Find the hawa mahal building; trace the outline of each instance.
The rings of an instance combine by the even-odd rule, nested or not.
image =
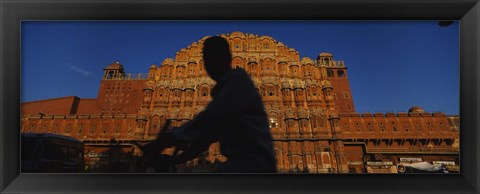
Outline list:
[[[322,52],[314,59],[306,57],[300,58],[299,52],[275,40],[271,37],[239,32],[220,35],[229,41],[233,55],[232,68],[244,68],[250,75],[262,97],[269,120],[271,133],[273,137],[278,171],[284,173],[397,173],[396,164],[412,161],[445,162],[453,168],[459,166],[459,116],[448,116],[441,112],[430,113],[417,106],[412,107],[407,112],[367,113],[356,113],[348,77],[347,68],[343,61],[335,60],[331,53]],[[123,65],[117,61],[105,67],[97,98],[86,99],[70,96],[22,103],[22,133],[51,133],[74,137],[85,143],[85,157],[88,172],[134,172],[138,164],[138,159],[143,153],[133,142],[146,143],[154,139],[167,119],[172,120],[175,127],[190,120],[211,101],[210,92],[215,83],[207,75],[203,64],[201,51],[205,37],[177,52],[174,58],[167,58],[160,65],[152,64],[146,73],[135,74],[126,72]],[[218,163],[227,160],[219,153],[219,146],[216,142],[198,158],[178,166],[179,171],[190,172],[207,172],[215,168]]]

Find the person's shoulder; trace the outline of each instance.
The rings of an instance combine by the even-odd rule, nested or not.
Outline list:
[[[232,70],[234,71],[233,72],[236,76],[248,78],[250,77],[248,73],[243,69],[241,68],[236,68]]]
[[[233,71],[235,75],[237,82],[241,83],[243,85],[250,85],[254,86],[254,84],[252,78],[244,69],[240,68],[235,68],[237,69],[233,69]],[[248,83],[250,84],[247,84]]]

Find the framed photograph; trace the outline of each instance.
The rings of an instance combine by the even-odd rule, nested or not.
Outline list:
[[[480,6],[478,1],[444,1],[440,2],[408,1],[379,2],[321,1],[282,2],[222,1],[179,2],[157,1],[2,1],[1,72],[1,192],[5,193],[146,192],[223,192],[350,193],[393,192],[478,193],[478,134],[479,16]],[[260,170],[265,153],[247,161],[262,161],[257,164],[233,163],[234,153],[242,151],[228,146],[230,142],[253,141],[236,135],[204,147],[206,151],[177,165],[152,166],[152,161],[170,161],[170,156],[189,152],[170,147],[163,149],[160,160],[148,154],[152,145],[157,146],[163,136],[178,135],[186,123],[194,123],[203,118],[206,105],[219,94],[216,85],[226,84],[228,78],[215,76],[205,60],[204,42],[217,35],[226,42],[229,50],[228,75],[245,72],[252,84],[252,90],[262,102],[267,135],[260,141],[272,143],[251,149],[271,149],[274,172]],[[226,119],[220,126],[235,128],[234,120]],[[235,102],[240,103],[242,94],[224,99],[238,98]],[[185,146],[197,147],[194,142]]]

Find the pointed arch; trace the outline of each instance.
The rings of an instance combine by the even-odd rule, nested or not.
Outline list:
[[[198,94],[196,94],[200,97],[206,97],[210,96],[210,89],[211,87],[207,84],[205,83],[198,86]]]
[[[262,92],[263,96],[278,96],[278,92],[277,88],[278,89],[277,85],[273,84],[275,83],[269,82],[267,83],[262,85]]]
[[[158,114],[154,114],[156,115],[151,116],[149,120],[149,123],[148,136],[153,137],[154,137],[161,131],[159,131],[161,127],[160,122],[160,116]]]
[[[239,56],[236,56],[232,58],[232,68],[241,68],[245,69],[245,59],[243,59],[243,58]]]
[[[276,111],[269,111],[267,115],[268,115],[269,125],[270,128],[281,128],[281,124],[280,119],[281,121],[280,115],[282,114],[280,114]]]

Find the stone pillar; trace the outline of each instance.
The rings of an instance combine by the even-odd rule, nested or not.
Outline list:
[[[342,140],[336,140],[333,145],[334,145],[334,152],[336,159],[338,173],[349,173],[349,171],[347,163],[345,156],[344,145]]]
[[[134,131],[135,139],[141,140],[142,138],[143,140],[145,133],[146,135],[146,129],[145,131],[147,121],[147,117],[142,115],[138,115],[136,121],[137,126],[135,132]]]

